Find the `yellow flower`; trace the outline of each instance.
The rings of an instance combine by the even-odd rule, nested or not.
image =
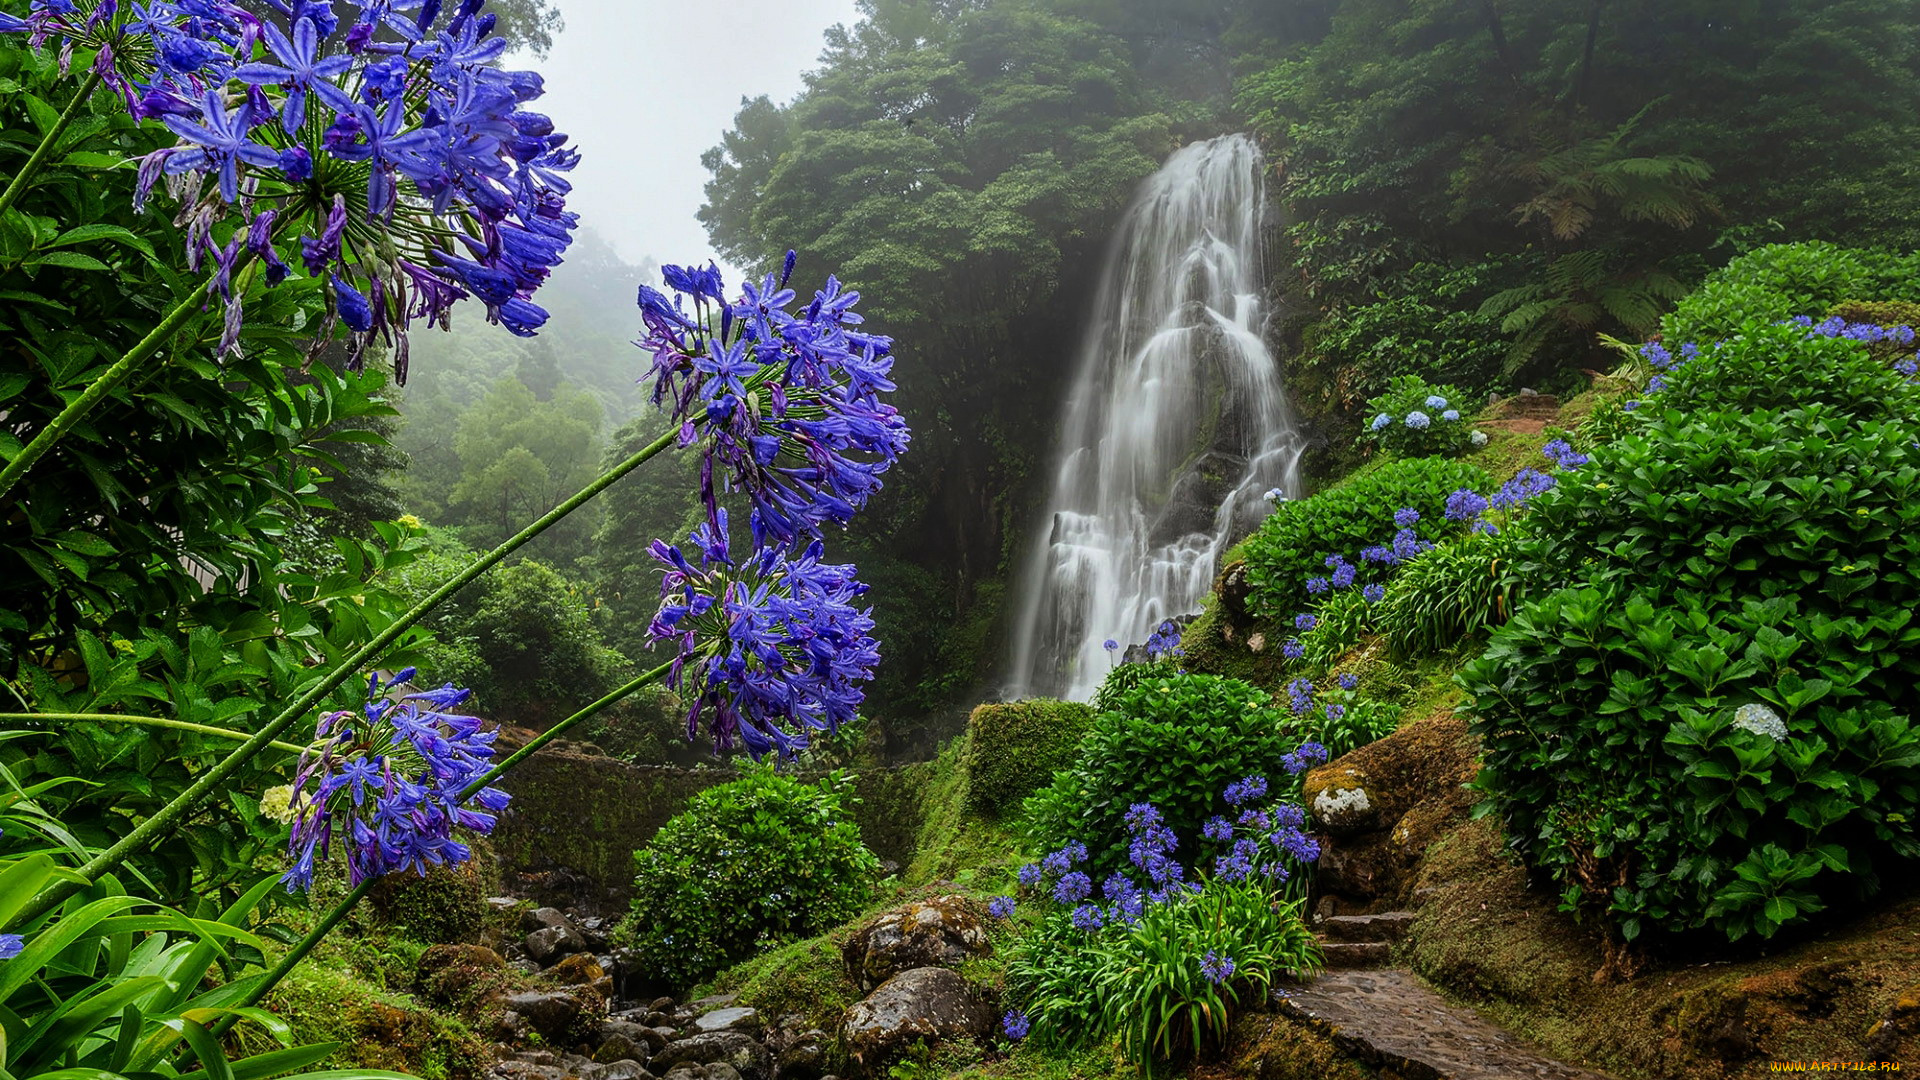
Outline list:
[[[423,527],[423,522],[415,515],[408,513],[400,516],[396,521],[409,529],[419,529]]]
[[[365,604],[366,598],[364,594],[355,594],[351,596],[351,600],[357,605],[363,606]]]
[[[112,640],[112,646],[117,650],[123,653],[131,653],[134,647],[132,642],[126,639],[121,638]]]
[[[1840,568],[1840,572],[1845,573],[1854,571],[1857,567],[1853,564],[1849,564]]]
[[[1594,483],[1594,488],[1597,490],[1610,490],[1610,484],[1603,482]]]

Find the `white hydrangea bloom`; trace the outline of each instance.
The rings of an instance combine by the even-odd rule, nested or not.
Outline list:
[[[1487,445],[1489,440],[1487,434],[1484,432],[1476,430],[1470,434],[1470,443],[1475,448],[1481,448]]]
[[[1749,703],[1736,710],[1733,725],[1749,732],[1766,736],[1777,742],[1784,742],[1789,734],[1781,716],[1767,706],[1759,703]]]

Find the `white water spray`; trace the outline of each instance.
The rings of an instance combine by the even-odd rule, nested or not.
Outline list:
[[[1264,336],[1261,272],[1264,161],[1251,137],[1230,134],[1177,151],[1145,184],[1116,236],[1063,416],[1049,508],[1024,564],[1008,694],[1090,698],[1113,662],[1102,642],[1142,642],[1160,620],[1194,611],[1210,587],[1224,549],[1263,517],[1267,489],[1296,492],[1301,439]]]

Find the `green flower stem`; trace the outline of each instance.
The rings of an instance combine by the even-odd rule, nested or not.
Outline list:
[[[0,720],[31,723],[45,723],[53,721],[76,722],[111,722],[180,730],[243,741],[250,737],[248,733],[167,718],[93,713],[0,713]],[[303,752],[306,748],[280,741],[272,741],[266,745],[295,754]]]
[[[673,667],[671,660],[632,680],[559,722],[501,762],[461,793],[461,800],[469,798],[537,750],[567,730],[664,676]],[[243,1008],[255,1005],[276,987],[311,950],[347,916],[353,907],[369,893],[378,879],[369,877],[342,900],[251,989],[237,1007]],[[217,1036],[232,1026],[235,1018],[228,1015],[213,1028]]]
[[[101,83],[101,75],[91,69],[72,99],[51,128],[45,134],[28,159],[0,196],[0,216],[10,210],[52,154],[54,148]]]
[[[71,402],[0,471],[0,498],[4,498],[30,468],[54,446],[68,431],[97,406],[142,363],[157,353],[166,342],[200,312],[206,295],[205,288],[197,288],[180,302],[150,333],[90,384],[82,394]],[[244,277],[237,287],[244,288],[247,281]]]
[[[376,659],[417,622],[456,592],[633,470],[674,444],[679,430],[673,429],[608,471],[440,586],[359,650],[355,651],[221,762],[208,769],[195,783],[109,848],[78,868],[76,880],[56,883],[23,907],[9,922],[9,926],[22,925],[46,913],[94,879],[122,864],[132,853],[173,828],[178,821],[224,785],[229,778],[295,722],[306,717],[325,697]]]
[[[472,796],[523,760],[580,722],[596,714],[647,685],[665,676],[673,666],[674,662],[669,661],[635,678],[570,716],[560,721],[497,764],[487,773],[467,787],[460,795],[463,800]]]

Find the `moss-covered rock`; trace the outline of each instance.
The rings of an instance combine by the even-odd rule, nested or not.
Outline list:
[[[1085,704],[1041,699],[1012,703],[983,704],[975,708],[969,717],[967,747],[964,764],[967,774],[967,806],[976,813],[997,817],[1016,814],[1023,799],[1051,781],[1054,771],[1071,765],[1077,748],[1093,720],[1093,710]]]
[[[1250,1080],[1374,1080],[1375,1073],[1347,1057],[1327,1036],[1301,1025],[1284,1021],[1273,1013],[1249,1013],[1235,1021],[1225,1058],[1229,1075]]]
[[[382,877],[369,895],[369,904],[377,919],[393,930],[416,941],[431,944],[475,943],[483,940],[493,915],[486,899],[499,891],[498,864],[482,839],[474,838],[471,842],[478,845],[474,858],[457,866],[433,866],[423,875],[406,871]]]
[[[295,969],[262,1003],[292,1026],[297,1043],[337,1042],[343,1045],[315,1068],[359,1068],[406,1072],[426,1080],[468,1080],[481,1074],[492,1058],[488,1045],[459,1020],[424,1007],[403,995],[390,993],[343,972],[306,963]]]

